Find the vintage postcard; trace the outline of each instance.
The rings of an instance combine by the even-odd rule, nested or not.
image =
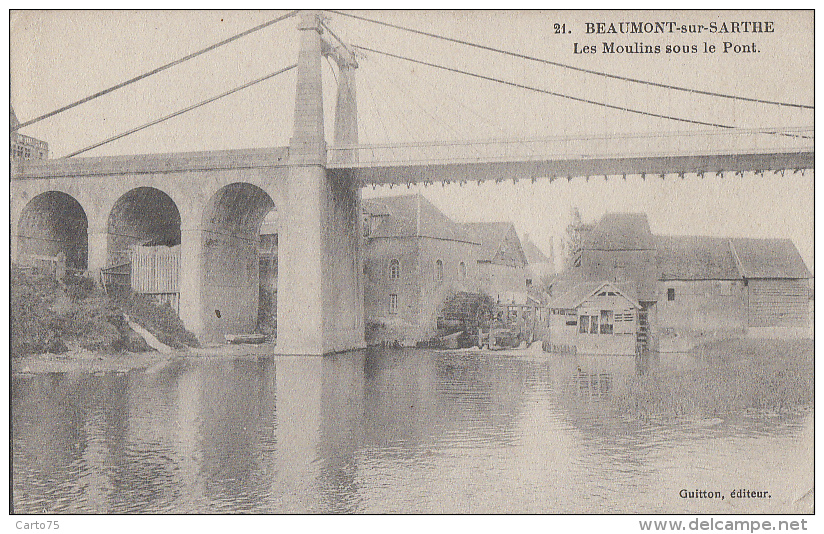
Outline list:
[[[18,529],[66,529],[74,514],[422,514],[669,515],[668,522],[626,517],[634,530],[807,530],[814,507],[813,441],[814,11],[710,11],[51,11],[10,11],[10,508]]]

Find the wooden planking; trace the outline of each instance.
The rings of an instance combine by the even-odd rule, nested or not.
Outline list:
[[[158,246],[154,247],[133,246],[130,251],[131,261],[131,287],[136,293],[153,294],[166,294],[179,293],[180,251],[180,245],[173,247]]]
[[[809,287],[806,280],[781,279],[774,279],[770,280],[750,280],[748,284],[749,298],[748,325],[752,327],[771,327],[775,326],[804,327],[808,325],[809,311]]]

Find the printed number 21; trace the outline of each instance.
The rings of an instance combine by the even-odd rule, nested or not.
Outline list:
[[[556,24],[558,23],[554,24],[554,33],[557,34],[566,34],[565,24]]]

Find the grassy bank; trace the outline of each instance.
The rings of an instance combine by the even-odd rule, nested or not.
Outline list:
[[[184,328],[177,315],[168,305],[160,305],[144,296],[126,292],[116,295],[107,295],[88,278],[68,275],[64,280],[58,281],[48,274],[13,268],[10,274],[11,296],[11,356],[45,353],[62,353],[75,348],[104,352],[140,352],[150,350],[144,340],[130,329],[123,316],[124,311],[134,321],[153,334],[163,343],[176,348],[198,345],[196,338]]]
[[[697,346],[692,352],[699,365],[691,371],[677,371],[653,365],[647,374],[633,377],[615,389],[609,401],[618,412],[633,418],[645,419],[678,416],[690,416],[709,418],[731,413],[752,410],[765,410],[777,412],[788,412],[812,404],[814,395],[813,382],[813,340],[776,340],[730,339]]]

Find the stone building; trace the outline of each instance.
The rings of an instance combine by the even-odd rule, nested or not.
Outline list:
[[[456,292],[487,293],[502,304],[515,303],[521,294],[526,299],[526,259],[512,223],[482,223],[462,224],[452,221],[420,194],[364,200],[364,306],[368,342],[376,343],[385,342],[407,345],[430,339],[437,334],[439,316],[445,299]]]
[[[522,242],[522,247],[527,259],[529,275],[527,281],[527,285],[531,287],[538,287],[542,285],[542,281],[547,280],[555,274],[554,255],[551,247],[549,254],[545,254],[530,238],[529,234],[526,234]]]
[[[790,239],[736,238],[696,236],[664,236],[651,234],[645,214],[607,214],[597,223],[584,241],[578,262],[559,276],[552,286],[554,298],[550,302],[551,314],[564,315],[564,327],[571,321],[569,314],[575,310],[569,304],[589,285],[611,282],[628,298],[638,302],[638,342],[646,342],[646,337],[671,344],[675,338],[687,339],[709,335],[740,335],[780,337],[804,337],[810,335],[811,317],[812,275]]]
[[[480,246],[476,256],[478,271],[478,281],[483,290],[500,305],[525,305],[527,296],[528,262],[514,225],[510,222],[471,222],[462,225],[471,235],[475,235]]]
[[[20,123],[10,102],[10,160],[39,159],[48,159],[49,151],[48,143],[44,141],[28,136],[21,134],[16,130],[19,128]]]

